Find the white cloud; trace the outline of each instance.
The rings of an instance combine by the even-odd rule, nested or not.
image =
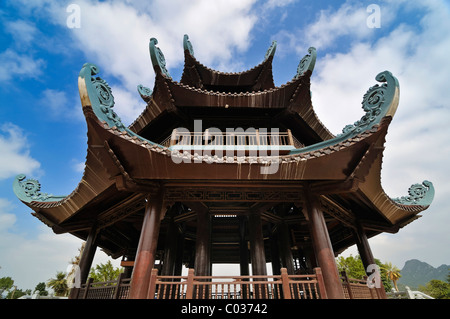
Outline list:
[[[16,221],[16,216],[13,214],[9,213],[9,207],[11,207],[11,202],[4,198],[0,198],[0,233],[4,230],[8,229],[13,226]]]
[[[127,90],[120,86],[112,86],[111,88],[114,98],[115,105],[114,110],[119,116],[124,124],[128,126],[142,113],[146,106],[146,102],[142,100],[136,89],[132,91]]]
[[[305,32],[307,43],[318,48],[324,49],[334,44],[337,38],[347,35],[350,35],[357,39],[367,38],[372,30],[367,27],[366,22],[367,16],[366,8],[362,6],[355,6],[345,3],[335,12],[328,10],[322,10],[317,22],[310,26]]]
[[[148,48],[149,38],[154,37],[159,40],[159,45],[165,56],[168,68],[179,67],[183,62],[183,53],[182,40],[185,33],[189,34],[194,46],[196,55],[206,63],[211,63],[231,59],[233,50],[245,50],[250,43],[249,33],[256,21],[256,17],[252,15],[250,9],[255,0],[237,1],[215,1],[203,0],[187,2],[183,1],[164,1],[160,0],[152,2],[151,6],[142,1],[134,2],[132,6],[120,1],[94,3],[90,1],[80,1],[81,17],[81,28],[72,30],[71,34],[84,52],[96,63],[104,67],[103,71],[116,76],[128,90],[134,90],[137,84],[150,85],[153,81],[153,73]]]
[[[0,126],[0,148],[2,151],[2,156],[0,156],[0,179],[4,179],[9,178],[21,173],[30,174],[34,172],[40,168],[40,164],[36,159],[32,158],[30,154],[28,141],[22,129],[14,124],[7,123]]]
[[[72,97],[67,96],[67,91],[58,90],[54,89],[46,89],[41,92],[42,96],[39,101],[39,103],[42,107],[47,108],[46,114],[47,113],[51,119],[59,120],[63,118],[71,120],[76,119],[82,119],[83,116],[80,110],[80,102],[78,93]]]
[[[297,0],[268,0],[265,5],[266,8],[268,9],[272,9],[278,7],[284,7],[294,3],[295,2],[299,1]]]
[[[181,67],[184,61],[183,48],[183,35],[188,34],[193,44],[196,57],[207,66],[224,68],[228,71],[235,71],[228,69],[242,66],[233,59],[234,53],[245,51],[251,43],[250,32],[258,19],[251,9],[256,0],[226,0],[214,1],[206,0],[186,1],[180,0],[172,1],[158,0],[151,3],[144,1],[120,1],[98,2],[87,0],[81,0],[77,2],[80,9],[81,27],[68,29],[68,33],[73,39],[72,45],[83,51],[89,62],[96,64],[101,68],[100,76],[111,84],[116,101],[116,112],[126,122],[131,122],[143,109],[137,102],[139,98],[136,88],[139,84],[153,88],[154,74],[148,47],[150,37],[158,38],[158,44],[165,56],[169,73],[176,68]],[[55,23],[65,27],[68,14],[65,5],[52,3],[46,0],[24,3],[26,8],[52,19]],[[65,98],[61,95],[52,94],[52,98]],[[120,99],[125,96],[129,99]],[[46,93],[58,93],[49,91]]]
[[[351,124],[363,115],[360,102],[367,89],[376,83],[375,77],[380,71],[389,70],[398,78],[400,85],[400,102],[399,107],[390,126],[383,158],[382,184],[387,194],[393,197],[405,196],[410,185],[421,182],[425,179],[432,180],[436,189],[436,195],[432,206],[423,213],[424,217],[409,225],[394,236],[384,235],[372,239],[374,251],[384,256],[396,256],[397,261],[403,258],[430,258],[425,261],[436,264],[443,263],[450,258],[448,252],[439,257],[432,253],[436,244],[446,246],[450,244],[445,226],[450,222],[450,217],[446,213],[446,195],[450,189],[448,182],[450,171],[447,161],[450,156],[450,148],[448,141],[450,130],[448,123],[450,116],[450,93],[447,87],[449,82],[450,64],[444,52],[450,52],[450,35],[446,30],[450,29],[450,9],[441,2],[422,2],[410,1],[402,3],[409,8],[392,7],[393,15],[398,10],[421,9],[421,19],[410,23],[404,22],[384,31],[386,35],[375,41],[368,41],[358,30],[346,29],[353,41],[345,53],[330,53],[317,61],[312,83],[312,100],[319,117],[333,133],[339,133],[346,124]],[[353,21],[352,13],[347,4],[335,13],[329,12],[327,16],[330,20],[320,19],[315,23],[314,30],[325,30],[331,26],[336,18]],[[337,39],[322,37],[325,46],[332,44]],[[425,240],[431,236],[423,231],[426,229],[433,234],[433,240]],[[385,244],[388,237],[390,245]]]
[[[50,89],[45,89],[42,93],[43,96],[41,100],[41,103],[45,104],[49,109],[48,115],[49,114],[57,116],[60,116],[63,111],[64,108],[67,107],[68,101],[68,99],[65,91],[61,91]]]
[[[13,21],[7,20],[3,21],[3,28],[6,34],[10,34],[12,36],[13,40],[10,46],[0,53],[0,59],[2,62],[0,65],[0,82],[6,82],[19,77],[20,79],[31,78],[36,78],[42,74],[42,70],[45,65],[44,59],[35,59],[29,49],[30,46],[34,41],[39,31],[33,23],[21,19]]]
[[[42,74],[42,68],[46,65],[42,59],[35,59],[31,56],[26,54],[20,54],[11,49],[7,49],[0,53],[0,59],[2,62],[0,65],[0,82],[5,82],[10,80],[16,77],[23,78],[36,78]]]
[[[68,234],[55,235],[51,229],[45,225],[39,222],[21,205],[17,207],[10,201],[4,198],[0,198],[0,254],[1,258],[0,263],[0,277],[11,277],[18,288],[23,290],[30,289],[34,289],[37,284],[41,282],[47,282],[49,279],[54,278],[57,272],[66,272],[70,265],[70,261],[76,257],[79,253],[78,249],[81,247],[82,241],[76,237]],[[120,260],[112,260],[98,248],[92,265],[103,263],[110,259],[113,263],[114,267],[120,267]],[[36,227],[28,228],[25,233],[19,224],[28,222],[33,223]],[[19,211],[20,216],[13,213]]]
[[[2,257],[1,266],[2,277],[7,276],[11,277],[19,289],[34,289],[39,282],[46,282],[51,278],[55,278],[56,273],[60,271],[66,271],[70,261],[78,254],[78,250],[81,246],[81,241],[76,237],[69,235],[55,235],[50,228],[41,223],[37,229],[38,234],[32,236],[16,232],[11,229],[0,229],[0,253]]]
[[[18,20],[14,21],[7,21],[5,24],[5,31],[13,36],[15,42],[20,45],[27,45],[31,44],[35,37],[38,31],[35,25],[27,21],[23,20]]]
[[[79,162],[73,161],[73,162],[72,166],[74,171],[79,173],[83,173],[85,169],[86,164],[85,161],[81,162]]]

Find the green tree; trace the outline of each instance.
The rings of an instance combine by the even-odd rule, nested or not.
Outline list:
[[[397,282],[400,278],[401,276],[400,271],[396,266],[392,265],[393,264],[389,262],[385,264],[384,263],[383,268],[384,270],[387,278],[391,281],[392,281],[396,290],[399,291],[397,284]]]
[[[419,290],[423,292],[436,299],[450,299],[450,284],[440,280],[432,280],[427,283],[425,287],[423,286],[419,286]]]
[[[336,260],[337,265],[339,272],[345,271],[350,278],[361,279],[368,275],[365,270],[361,259],[359,255],[354,257],[351,255],[345,258],[340,255]],[[389,291],[392,289],[392,285],[387,277],[385,269],[385,265],[379,260],[375,258],[375,262],[380,269],[380,274],[382,283],[385,291]]]
[[[42,296],[46,296],[48,295],[48,291],[45,289],[46,287],[45,283],[43,282],[37,284],[34,291],[39,291],[39,295]]]
[[[25,295],[31,295],[31,290],[29,289],[24,291],[21,289],[17,289],[16,286],[14,286],[15,288],[7,294],[6,299],[17,299]]]
[[[55,296],[67,296],[69,290],[68,287],[66,279],[66,274],[63,272],[57,272],[56,277],[51,279],[47,282],[47,287],[52,288],[55,293]]]
[[[14,284],[14,279],[13,281],[11,277],[4,277],[0,278],[0,292],[5,291],[5,290],[8,291],[12,288]]]
[[[105,264],[99,264],[94,267],[96,268],[92,268],[90,272],[89,277],[93,278],[94,282],[98,282],[113,281],[117,280],[117,279],[119,275],[123,270],[122,268],[114,267],[113,266],[110,260]]]
[[[346,272],[348,277],[358,279],[360,279],[367,275],[366,274],[362,261],[359,255],[355,256],[354,258],[351,254],[350,256],[345,258],[341,256],[337,258],[336,263],[337,261],[337,266],[340,273],[344,270]]]

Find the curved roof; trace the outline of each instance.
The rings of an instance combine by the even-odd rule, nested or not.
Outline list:
[[[100,207],[114,207],[121,198],[129,207],[124,214],[130,214],[139,208],[131,203],[130,194],[136,198],[160,186],[162,181],[231,181],[236,184],[259,181],[300,188],[306,185],[319,194],[342,194],[343,198],[351,198],[379,214],[395,230],[418,218],[418,214],[430,205],[434,195],[432,182],[425,181],[410,188],[408,196],[392,199],[384,191],[381,185],[380,176],[385,139],[388,128],[399,102],[399,85],[397,79],[387,70],[375,76],[379,83],[371,87],[363,97],[362,107],[365,113],[359,121],[344,128],[342,134],[335,136],[323,133],[323,141],[294,149],[285,155],[268,154],[262,150],[247,156],[237,156],[233,153],[220,156],[207,153],[193,154],[163,146],[140,135],[136,124],[126,127],[114,110],[114,98],[108,83],[98,76],[100,72],[97,66],[87,63],[82,67],[78,80],[80,98],[88,129],[88,146],[85,171],[77,188],[69,196],[55,196],[41,192],[39,182],[27,179],[23,174],[16,177],[13,188],[18,198],[35,211],[34,215],[58,232],[71,230],[61,230],[60,225],[77,214],[81,220],[89,220],[94,212],[101,211],[103,224],[109,223],[109,210],[103,211]],[[261,91],[257,94],[226,94],[228,103],[235,101],[236,105],[291,108],[304,116],[304,109],[313,113],[311,105],[307,103],[308,109],[292,102],[305,91],[302,86],[308,87],[311,71],[311,63],[303,63],[299,75],[283,87]],[[193,88],[185,84],[173,82],[164,71],[161,56],[155,48],[155,60],[160,68],[153,92],[141,86],[138,93],[149,102],[147,106],[163,106],[162,82],[172,95],[165,100],[183,106],[189,105],[189,94],[195,95],[199,101],[208,101],[209,107],[219,107],[223,94]],[[309,123],[318,123],[314,113]],[[80,226],[71,226],[79,230],[86,226],[80,221]],[[304,96],[296,101],[305,101]],[[309,60],[315,51],[311,50]]]
[[[328,130],[318,118],[311,103],[310,82],[316,59],[316,49],[311,47],[299,63],[296,74],[291,81],[279,87],[273,85],[271,65],[277,43],[273,42],[267,52],[264,61],[259,65],[249,70],[237,73],[223,73],[203,67],[192,55],[192,46],[186,35],[184,39],[185,55],[185,66],[181,82],[174,81],[167,70],[164,55],[156,45],[158,41],[153,37],[150,41],[150,54],[156,76],[153,90],[140,85],[137,90],[147,104],[146,108],[134,122],[128,127],[133,131],[142,135],[150,123],[154,123],[166,113],[182,116],[184,108],[195,107],[218,108],[243,108],[274,109],[283,110],[290,121],[294,120],[294,125],[303,124],[314,134],[313,142],[332,138],[333,134]],[[197,73],[200,80],[193,80],[187,73]],[[270,78],[272,84],[268,85],[264,84],[263,78]],[[270,72],[270,76],[261,76],[262,72]],[[240,87],[241,91],[234,90],[231,86]]]
[[[195,57],[193,47],[189,39],[188,35],[185,35],[183,43],[184,49],[185,60],[183,72],[180,83],[196,88],[200,88],[204,89],[208,88],[235,87],[241,90],[256,91],[266,90],[275,87],[273,80],[272,67],[272,61],[276,50],[277,42],[273,41],[266,54],[263,61],[258,65],[249,70],[239,72],[231,73],[214,70],[200,63]]]

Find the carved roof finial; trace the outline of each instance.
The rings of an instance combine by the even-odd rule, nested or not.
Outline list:
[[[150,39],[149,48],[150,54],[153,65],[155,69],[155,73],[160,71],[163,75],[171,79],[171,77],[166,67],[166,63],[164,55],[161,50],[161,49],[155,45],[159,43],[158,42],[156,38],[152,38]],[[159,71],[158,70],[159,67]]]

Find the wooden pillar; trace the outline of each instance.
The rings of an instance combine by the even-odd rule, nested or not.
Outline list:
[[[293,275],[295,270],[294,267],[294,261],[290,243],[289,234],[289,229],[287,223],[283,220],[279,225],[280,252],[282,264],[282,267],[286,268],[289,275]]]
[[[272,271],[273,275],[280,275],[281,273],[282,264],[281,264],[280,260],[279,237],[278,229],[274,230],[271,230],[270,241],[270,249],[271,257]]]
[[[154,196],[149,196],[147,199],[144,218],[134,266],[130,290],[129,299],[146,299],[148,291],[152,268],[154,267],[155,257],[160,227],[161,218],[163,203],[163,194],[161,190]]]
[[[239,219],[239,236],[240,242],[239,240],[240,262],[240,276],[248,276],[249,274],[249,260],[248,243],[246,239],[246,231],[247,227],[246,223],[246,219],[244,216],[240,216]]]
[[[240,263],[240,276],[250,276],[249,267],[249,257],[248,242],[246,238],[247,228],[247,220],[246,216],[239,216],[239,249],[240,259],[239,257]],[[248,295],[248,285],[245,284],[241,286],[241,293],[244,298]],[[249,281],[246,277],[243,281]]]
[[[255,212],[251,212],[249,216],[249,223],[250,245],[251,256],[252,270],[252,275],[255,276],[260,275],[265,276],[267,275],[264,242],[263,234],[262,229],[262,224],[260,214]]]
[[[181,233],[178,233],[177,244],[177,252],[175,265],[174,274],[176,276],[181,276],[182,274],[183,263],[184,249],[185,239],[184,230],[182,230]]]
[[[211,218],[209,212],[206,208],[201,208],[196,210],[197,214],[197,230],[196,247],[194,267],[196,276],[210,276],[211,272],[211,253],[210,249],[211,233]]]
[[[366,272],[367,276],[371,276],[372,272],[367,270],[370,265],[376,264],[376,263],[371,250],[366,233],[360,222],[357,219],[356,224],[356,229],[353,230],[356,243],[363,265]],[[387,296],[380,278],[380,287],[376,288],[381,298],[386,299]],[[381,278],[381,273],[380,276]]]
[[[83,252],[79,262],[80,272],[80,283],[84,283],[87,281],[92,264],[95,254],[97,246],[97,241],[98,235],[97,226],[94,224],[91,229],[87,238]]]
[[[329,299],[345,299],[342,286],[338,271],[332,246],[325,220],[320,206],[320,202],[318,196],[309,192],[309,190],[305,190],[305,206],[308,217],[313,246],[318,264],[322,271],[325,286],[327,293]]]
[[[169,213],[170,213],[165,240],[165,245],[163,263],[161,274],[163,276],[174,276],[175,270],[175,265],[177,257],[178,241],[179,242],[177,225],[175,224],[173,216],[173,210],[177,208],[172,207]]]

